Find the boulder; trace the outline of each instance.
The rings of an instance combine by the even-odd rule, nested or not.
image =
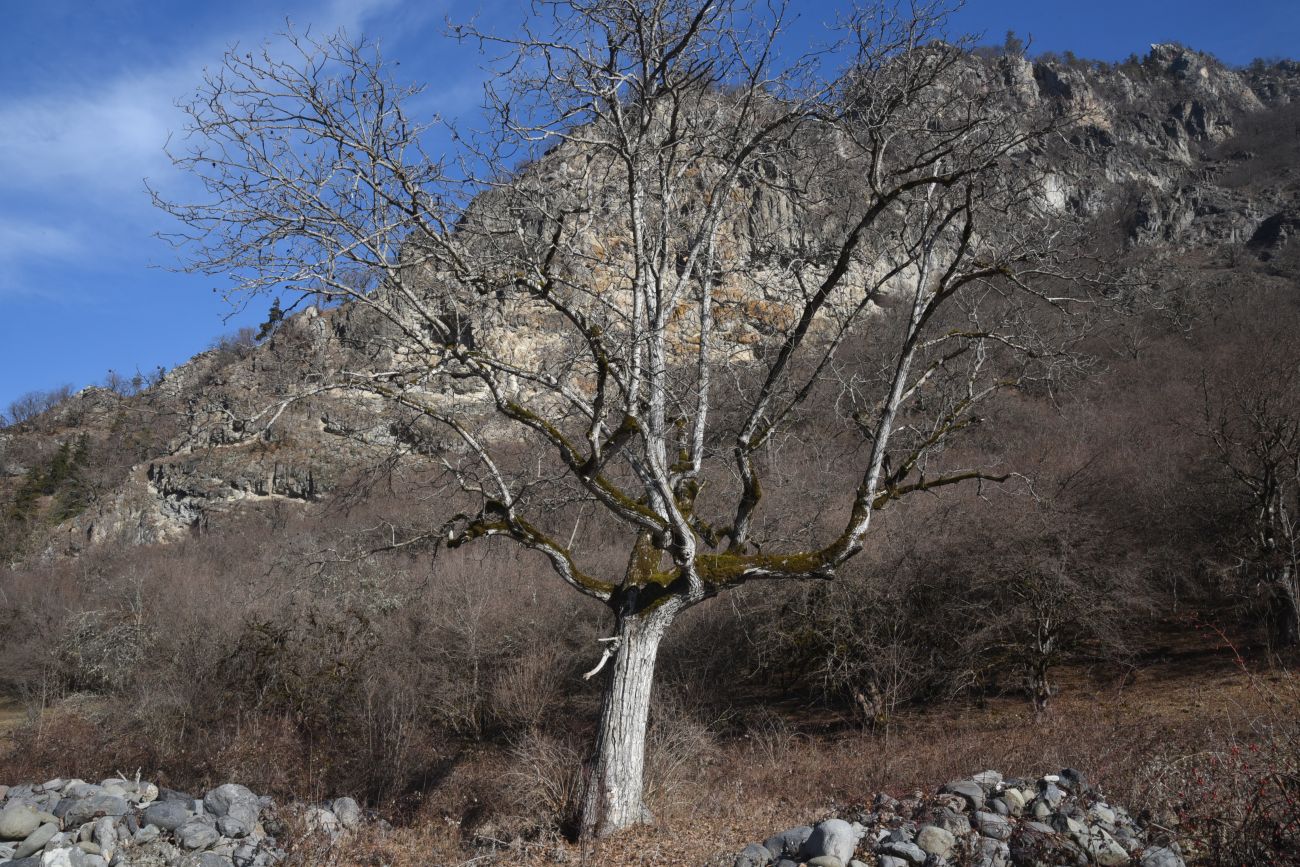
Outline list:
[[[215,843],[221,838],[217,830],[197,818],[192,818],[174,830],[178,842],[184,847],[192,850],[199,849],[204,849]]]
[[[29,805],[21,803],[10,803],[0,810],[0,839],[22,841],[39,828],[42,823],[38,811]]]
[[[16,859],[22,859],[34,854],[42,849],[58,832],[58,825],[50,823],[46,823],[38,827],[21,842],[14,851],[12,857]]]
[[[951,782],[943,786],[940,791],[944,793],[956,795],[962,798],[970,809],[981,809],[984,805],[985,797],[983,788],[977,783],[968,780]]]
[[[981,836],[1002,841],[1010,840],[1013,830],[1013,825],[1007,818],[994,812],[975,811],[975,824]]]
[[[841,867],[851,859],[861,834],[847,822],[839,819],[830,819],[816,825],[802,848],[803,855],[807,859],[828,855],[839,859]]]
[[[92,839],[100,849],[106,860],[111,861],[117,849],[118,839],[117,826],[113,818],[105,816],[96,821],[92,833]]]
[[[878,854],[894,856],[903,860],[912,865],[921,865],[925,863],[927,858],[927,853],[913,842],[894,841],[880,844],[877,848]]]
[[[341,797],[336,799],[331,803],[330,808],[345,830],[354,831],[360,826],[362,819],[362,811],[357,802],[352,797]]]
[[[130,806],[126,800],[121,797],[105,793],[101,792],[74,801],[68,805],[62,817],[65,827],[82,825],[101,816],[118,817],[126,815],[130,810]]]
[[[797,826],[770,837],[762,845],[777,857],[797,857],[802,850],[805,843],[813,832],[813,828],[809,826]]]
[[[228,783],[209,791],[203,799],[203,806],[206,811],[216,817],[230,816],[238,820],[250,829],[256,824],[261,812],[261,805],[258,797],[249,789],[241,785]]]
[[[773,861],[773,854],[764,846],[760,844],[748,844],[737,857],[734,862],[734,867],[766,867]]]
[[[1159,846],[1148,848],[1142,852],[1140,860],[1140,867],[1185,867],[1185,863],[1181,856],[1170,847]]]
[[[1077,795],[1085,793],[1089,791],[1089,787],[1085,776],[1081,771],[1071,768],[1064,768],[1059,773],[1057,782],[1073,794]]]
[[[920,829],[916,836],[916,843],[924,852],[946,860],[953,852],[956,842],[956,837],[951,832],[935,825],[926,825]]]
[[[142,820],[145,825],[153,825],[159,829],[169,831],[174,830],[194,817],[185,802],[170,800],[159,800],[149,805],[143,812]]]
[[[973,867],[1008,867],[1011,861],[1010,850],[1007,843],[987,837],[980,837],[977,842],[971,860]]]

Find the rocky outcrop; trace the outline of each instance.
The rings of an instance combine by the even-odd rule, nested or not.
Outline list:
[[[734,860],[734,867],[860,867],[869,862],[885,867],[944,867],[961,864],[977,867],[1053,867],[1057,865],[1096,864],[1105,867],[1184,867],[1178,845],[1162,829],[1145,827],[1121,807],[1110,803],[1077,770],[1066,769],[1034,780],[1006,777],[993,769],[941,786],[933,796],[914,795],[900,800],[878,793],[869,808],[824,820],[816,825],[795,827],[746,847]]]
[[[1265,259],[1271,258],[1284,247],[1293,242],[1300,233],[1300,208],[1288,208],[1265,219],[1250,237],[1247,246]]]

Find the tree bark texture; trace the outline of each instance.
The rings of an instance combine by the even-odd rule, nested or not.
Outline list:
[[[675,614],[670,603],[644,614],[620,616],[617,631],[619,644],[605,692],[598,736],[591,764],[583,806],[582,831],[585,836],[604,836],[648,820],[649,815],[643,799],[646,735],[655,663],[661,639]]]

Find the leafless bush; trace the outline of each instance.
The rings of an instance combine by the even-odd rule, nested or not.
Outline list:
[[[689,782],[699,778],[718,758],[718,744],[709,726],[694,716],[681,699],[661,692],[652,706],[647,742],[647,796],[652,805],[673,800],[686,788]]]
[[[577,821],[582,787],[583,753],[575,744],[534,730],[525,732],[508,750],[509,762],[506,778],[512,805],[516,813],[543,828],[558,829],[570,827]]]
[[[1300,683],[1293,672],[1276,672],[1265,678],[1252,670],[1229,639],[1219,631],[1224,647],[1232,653],[1243,677],[1269,710],[1232,729],[1190,751],[1167,750],[1145,764],[1142,783],[1142,799],[1155,810],[1156,826],[1182,846],[1190,862],[1216,867],[1245,864],[1300,864],[1300,727],[1291,711],[1300,701]]]
[[[139,610],[117,611],[90,610],[78,612],[70,617],[56,651],[59,679],[64,690],[109,693],[121,690],[134,676],[137,667],[148,651],[153,639],[152,631]]]

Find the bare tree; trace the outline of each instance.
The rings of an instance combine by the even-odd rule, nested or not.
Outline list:
[[[581,820],[586,833],[604,834],[644,820],[644,751],[652,681],[661,637],[683,610],[747,581],[829,579],[865,545],[874,512],[907,494],[1006,476],[1004,470],[956,463],[946,448],[953,436],[980,424],[989,398],[1032,380],[1048,384],[1068,360],[1050,323],[1074,304],[1077,285],[1060,282],[1065,236],[1035,167],[1050,126],[1010,100],[998,77],[970,59],[964,41],[945,40],[939,3],[849,9],[836,50],[782,63],[778,49],[786,9],[742,0],[538,0],[526,28],[511,37],[461,29],[497,58],[499,73],[488,86],[486,134],[457,133],[462,160],[433,160],[421,146],[429,127],[406,113],[418,89],[393,83],[375,46],[337,36],[318,41],[290,35],[287,59],[271,51],[230,51],[190,104],[190,146],[175,162],[201,179],[208,195],[196,204],[155,199],[187,228],[173,240],[190,251],[193,270],[233,275],[232,293],[314,294],[367,321],[364,363],[340,372],[329,387],[366,391],[456,438],[456,448],[425,449],[475,504],[437,531],[452,547],[482,537],[503,537],[541,554],[572,589],[607,606],[615,623],[596,671],[611,662]],[[766,484],[781,476],[776,446],[814,412],[827,424],[798,427],[799,446],[835,461],[843,488],[825,492],[825,519],[793,533],[765,509]],[[607,575],[588,565],[557,518],[573,502],[601,513],[622,535],[624,568]]]
[[[48,391],[34,391],[23,394],[10,403],[7,412],[0,415],[0,426],[25,424],[66,401],[74,393],[71,385],[63,385]]]
[[[1258,590],[1264,600],[1271,640],[1279,647],[1290,648],[1300,644],[1300,411],[1300,372],[1293,335],[1252,335],[1254,357],[1239,370],[1205,384],[1204,426],[1226,486],[1226,500],[1236,508],[1235,534],[1229,539],[1233,573]]]

